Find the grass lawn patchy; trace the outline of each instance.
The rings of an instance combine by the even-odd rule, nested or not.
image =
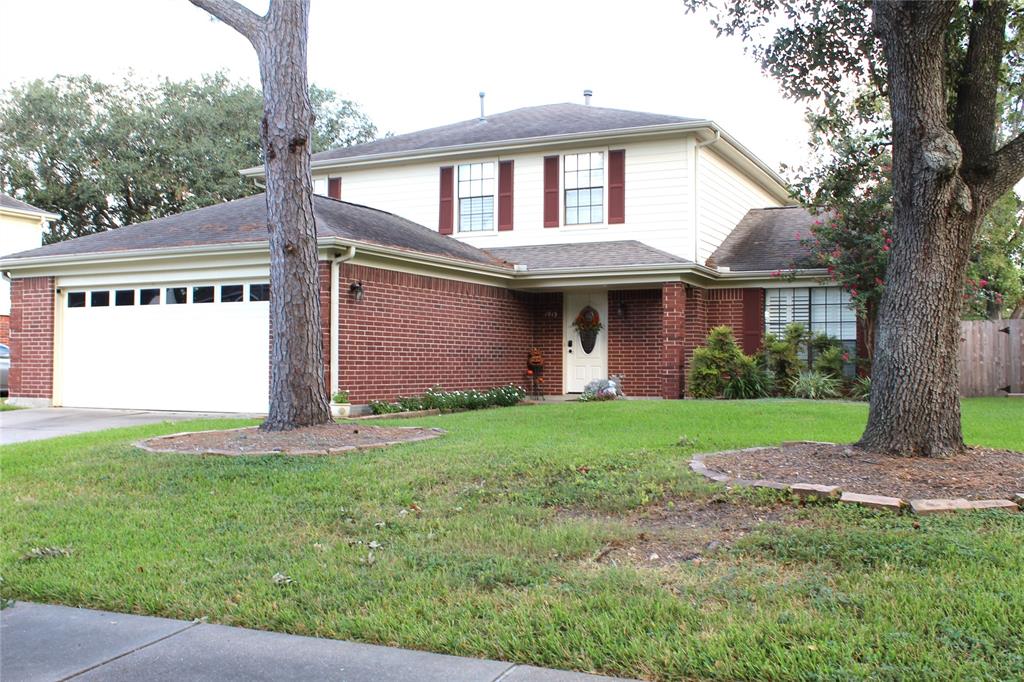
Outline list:
[[[334,457],[223,458],[143,453],[130,443],[153,435],[252,424],[238,420],[165,423],[0,447],[0,592],[6,597],[214,622],[650,679],[1024,679],[1024,514],[989,512],[919,518],[831,505],[808,505],[775,517],[759,512],[779,507],[778,497],[763,491],[723,491],[687,470],[691,454],[802,439],[850,442],[861,433],[867,406],[851,402],[765,401],[629,401],[540,405],[401,420],[394,424],[441,427],[449,433],[436,440]],[[642,525],[647,512],[704,504],[731,505],[770,520],[695,562],[595,561],[606,547],[655,541],[672,544],[674,529]],[[965,399],[963,408],[965,435],[970,443],[1024,451],[1024,400]]]
[[[25,409],[18,406],[13,405],[9,404],[5,398],[0,398],[0,412],[5,411],[9,411],[21,409]]]

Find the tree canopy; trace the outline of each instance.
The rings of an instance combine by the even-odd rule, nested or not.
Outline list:
[[[62,76],[11,87],[0,96],[0,190],[63,216],[52,224],[46,241],[58,241],[250,195],[259,191],[252,181],[239,177],[239,169],[262,165],[259,125],[264,112],[260,89],[218,73],[192,80],[145,83],[129,76],[119,83],[104,83],[87,76]],[[313,152],[363,142],[375,138],[377,129],[356,104],[314,84],[309,90],[316,117],[312,135]]]

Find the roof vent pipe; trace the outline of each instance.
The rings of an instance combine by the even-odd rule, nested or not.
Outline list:
[[[591,102],[590,101],[593,94],[592,89],[585,89],[583,92],[585,105],[589,106]]]
[[[485,121],[484,104],[485,92],[479,92],[480,104],[480,112],[479,121]]]

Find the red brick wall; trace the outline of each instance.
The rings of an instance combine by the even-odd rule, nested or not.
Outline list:
[[[53,381],[54,305],[54,280],[51,276],[15,279],[11,282],[11,367],[9,379],[10,397],[51,398]]]
[[[10,340],[10,320],[9,315],[0,315],[0,343],[9,344]]]
[[[542,352],[545,362],[543,387],[546,395],[561,395],[563,390],[563,296],[561,292],[532,294],[533,331],[533,345]]]
[[[707,319],[708,329],[722,325],[726,325],[732,328],[737,339],[741,339],[743,324],[743,312],[742,289],[736,288],[728,289],[713,289],[707,290]]]
[[[450,390],[481,389],[508,383],[523,384],[527,356],[533,342],[534,319],[531,295],[483,285],[343,264],[340,283],[340,382],[355,403],[419,393],[435,384]],[[362,281],[365,299],[356,303],[348,292],[351,282]]]
[[[627,396],[657,397],[662,394],[661,355],[662,323],[661,313],[662,293],[660,289],[647,290],[613,290],[608,292],[608,374],[623,376],[623,388]]]
[[[686,335],[685,330],[686,303],[684,285],[680,282],[670,282],[662,284],[662,300],[661,323],[662,334],[661,365],[661,397],[669,399],[682,397],[683,384],[682,380],[683,358],[683,349]]]
[[[331,265],[330,261],[318,261],[318,268],[320,309],[322,352],[324,371],[324,383],[329,397],[333,394],[334,388],[330,382],[330,299]]]

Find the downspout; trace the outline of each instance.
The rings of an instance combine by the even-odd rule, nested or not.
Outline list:
[[[330,304],[330,332],[329,336],[330,342],[330,381],[329,392],[332,396],[339,388],[339,325],[340,321],[339,304],[339,279],[341,263],[351,260],[357,254],[355,245],[350,245],[346,252],[336,257],[331,261]]]
[[[702,142],[696,141],[694,149],[694,160],[693,183],[694,188],[693,203],[694,237],[694,262],[700,264],[699,259],[699,253],[700,233],[698,225],[699,215],[699,199],[698,184],[699,162],[699,150],[716,143],[721,140],[721,132],[715,128],[715,137],[707,141]]]

